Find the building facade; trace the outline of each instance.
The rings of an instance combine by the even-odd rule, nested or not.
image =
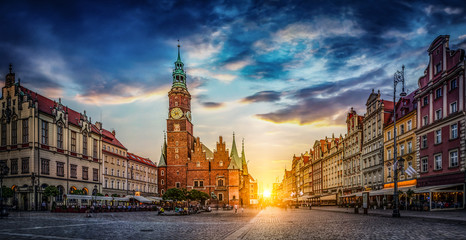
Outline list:
[[[350,111],[347,115],[347,121],[346,119],[347,128],[347,133],[343,141],[344,147],[344,157],[343,161],[344,169],[344,189],[343,191],[345,195],[354,193],[362,191],[363,189],[361,182],[361,152],[363,140],[363,123],[364,117],[357,114],[357,113],[352,107]]]
[[[127,169],[127,177],[128,187],[125,195],[148,196],[154,196],[158,195],[157,176],[157,165],[148,158],[144,158],[133,153],[127,152],[127,161],[126,165]]]
[[[230,156],[223,138],[219,137],[215,150],[212,151],[202,143],[199,137],[194,137],[194,129],[191,117],[191,97],[186,84],[186,74],[184,70],[184,66],[180,56],[180,47],[178,44],[178,55],[172,75],[173,79],[172,87],[168,94],[169,100],[169,107],[168,111],[166,140],[164,144],[158,166],[158,185],[162,194],[171,188],[180,188],[189,190],[194,189],[204,192],[216,197],[215,203],[220,204],[232,204],[250,205],[250,176],[248,171],[243,142],[242,152],[240,157],[237,150],[235,137],[233,134],[233,142]]]
[[[417,126],[416,120],[417,102],[414,98],[415,92],[414,92],[405,97],[401,97],[399,101],[396,104],[396,127],[397,149],[397,159],[403,158],[405,160],[403,166],[399,165],[399,169],[405,170],[404,173],[399,172],[398,183],[398,187],[409,188],[413,190],[416,186],[417,173],[419,170],[419,163],[416,157],[416,151],[417,139],[415,133]],[[385,158],[384,165],[384,189],[394,189],[394,135],[393,113],[392,113],[384,129],[384,154]],[[409,170],[405,171],[410,167],[416,171],[416,174],[408,174]]]
[[[102,165],[102,179],[103,187],[102,194],[110,196],[121,196],[128,195],[128,183],[127,152],[127,148],[116,138],[116,134],[114,130],[111,132],[105,129],[102,129],[102,154],[103,158]]]
[[[91,119],[84,113],[77,112],[63,105],[60,99],[56,102],[26,88],[16,81],[10,64],[10,71],[6,76],[5,85],[2,89],[2,97],[0,101],[2,105],[0,153],[0,163],[8,166],[10,170],[9,174],[4,178],[4,185],[14,190],[14,197],[11,203],[22,210],[35,210],[40,208],[40,203],[48,201],[43,192],[47,186],[57,186],[60,195],[56,197],[55,202],[63,202],[66,194],[72,194],[77,190],[84,194],[89,195],[95,189],[100,192],[101,188],[100,174],[101,170],[101,129],[91,123]]]
[[[368,191],[373,190],[378,190],[383,188],[384,154],[383,140],[384,124],[386,124],[393,109],[393,102],[385,101],[380,98],[380,90],[376,94],[373,89],[366,103],[366,108],[367,110],[363,122],[363,134],[364,132],[362,152],[361,156],[362,160],[362,178],[364,190]]]
[[[448,206],[455,206],[459,204],[464,207],[464,198],[466,159],[466,143],[465,126],[466,122],[465,101],[465,53],[463,49],[455,50],[449,49],[449,35],[441,35],[434,40],[427,51],[429,55],[429,62],[424,74],[418,81],[419,90],[415,97],[417,101],[417,124],[418,128],[416,132],[419,148],[418,158],[420,169],[420,176],[417,182],[417,188],[429,188],[426,192],[430,195],[424,197],[429,200],[431,208],[438,208],[438,202],[453,203]]]

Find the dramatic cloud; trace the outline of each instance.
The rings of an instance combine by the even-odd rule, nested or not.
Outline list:
[[[225,105],[223,103],[213,102],[201,102],[202,106],[204,106],[204,107],[213,109],[222,107],[223,106]]]
[[[242,99],[241,102],[245,103],[258,102],[274,102],[280,100],[281,93],[280,92],[272,91],[262,91],[255,93],[255,94]]]

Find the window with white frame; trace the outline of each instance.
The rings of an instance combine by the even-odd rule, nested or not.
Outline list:
[[[458,136],[458,124],[455,124],[451,125],[451,139],[456,139]]]
[[[437,130],[435,132],[435,142],[436,144],[440,144],[442,142],[441,129]]]
[[[391,140],[391,131],[388,131],[387,134],[387,140]]]
[[[421,171],[423,172],[427,172],[428,170],[428,159],[429,158],[425,157],[421,159]]]
[[[403,144],[402,143],[400,147],[401,155],[402,156],[403,156],[405,151],[405,145]]]
[[[435,113],[435,120],[440,120],[442,117],[442,109],[438,109]]]
[[[436,154],[438,155],[434,155],[434,164],[435,168],[433,169],[438,170],[442,169],[442,154]]]
[[[412,142],[410,142],[412,141],[408,142],[408,153],[412,153]]]
[[[427,135],[423,135],[421,138],[421,147],[423,148],[427,148]]]
[[[405,127],[403,123],[401,126],[400,124],[400,134],[404,134],[405,130]]]
[[[436,98],[438,98],[442,97],[442,88],[438,88],[436,91]]]
[[[455,113],[458,111],[457,106],[457,102],[454,102],[450,104],[450,114]]]
[[[428,123],[428,116],[424,116],[423,119],[423,126],[426,126]]]
[[[450,90],[453,90],[457,88],[457,81],[458,80],[455,79],[451,80],[450,85]]]
[[[449,157],[450,159],[449,158],[450,167],[457,167],[459,165],[458,160],[458,151],[456,148],[455,150],[451,150],[449,153]]]
[[[429,105],[428,104],[428,97],[427,96],[423,98],[423,106]]]
[[[407,131],[410,131],[412,128],[412,122],[410,119],[407,123]]]
[[[393,155],[392,157],[391,150],[388,150],[387,153],[387,159],[392,159]]]

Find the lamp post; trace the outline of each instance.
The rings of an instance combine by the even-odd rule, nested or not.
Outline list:
[[[93,194],[94,200],[93,201],[93,205],[97,204],[96,203],[97,188],[97,185],[94,186]]]
[[[394,93],[393,97],[394,101],[393,102],[394,106],[393,113],[393,119],[394,125],[393,123],[394,131],[394,185],[394,194],[395,206],[393,210],[392,217],[400,217],[399,207],[398,190],[398,163],[397,156],[396,135],[397,131],[396,130],[396,88],[397,84],[401,82],[402,84],[402,92],[400,93],[400,97],[402,97],[406,96],[405,90],[404,88],[405,84],[404,77],[404,64],[402,67],[402,71],[397,71],[394,75]]]
[[[5,216],[9,216],[8,215],[7,209],[4,209],[3,202],[3,177],[8,174],[9,170],[8,166],[5,164],[1,164],[0,167],[0,215],[1,217]]]

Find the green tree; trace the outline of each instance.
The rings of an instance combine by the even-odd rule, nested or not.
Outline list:
[[[168,189],[162,197],[165,200],[182,201],[187,199],[187,193],[185,189],[171,188],[172,189]]]
[[[188,199],[191,200],[197,200],[201,202],[201,203],[205,203],[203,202],[211,197],[206,193],[193,189],[192,190],[188,192]]]
[[[55,197],[59,195],[59,191],[57,187],[53,186],[47,186],[44,191],[44,195],[47,197]]]
[[[14,193],[12,189],[5,186],[2,186],[2,194],[3,198],[8,198],[13,197]]]

